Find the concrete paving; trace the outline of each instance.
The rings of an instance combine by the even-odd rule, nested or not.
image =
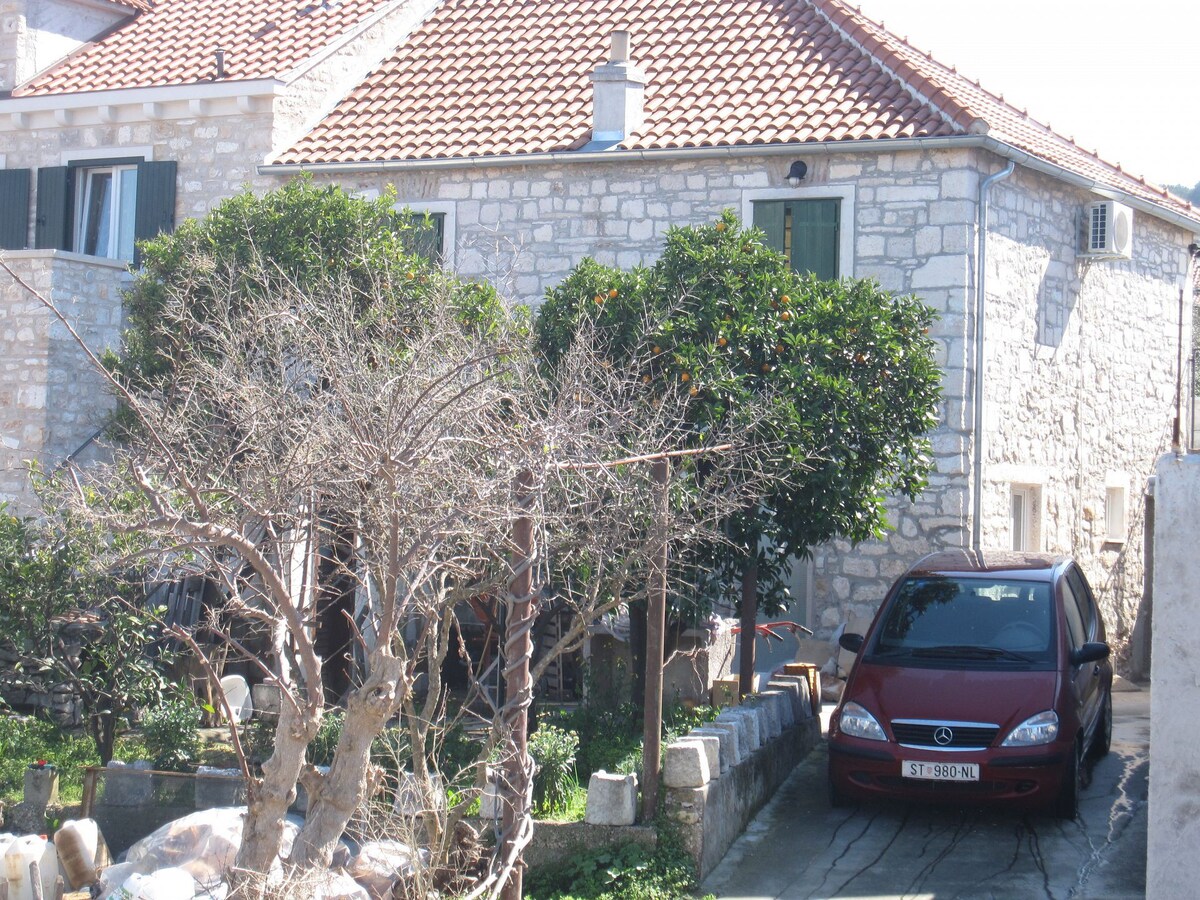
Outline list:
[[[705,882],[701,892],[735,900],[855,898],[921,900],[1008,898],[1012,900],[1121,900],[1145,897],[1150,692],[1114,692],[1114,735],[1111,754],[1093,766],[1091,782],[1081,795],[1081,817],[1072,823],[1045,816],[992,809],[900,804],[867,804],[847,810],[830,808],[825,787],[826,755],[823,744],[801,763]]]

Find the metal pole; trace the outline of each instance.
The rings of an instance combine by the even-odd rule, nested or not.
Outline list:
[[[757,541],[753,543],[754,553],[748,568],[743,574],[742,585],[740,625],[740,645],[739,690],[742,695],[753,693],[754,687],[756,624],[757,626],[757,596],[758,582]]]
[[[658,487],[655,499],[653,539],[655,543],[650,554],[651,565],[648,588],[643,726],[642,823],[653,821],[657,810],[661,751],[663,676],[665,649],[665,631],[668,543],[667,538],[668,518],[668,461],[658,458],[652,464],[652,479]]]
[[[522,511],[514,523],[513,536],[512,578],[510,582],[504,656],[507,714],[510,746],[509,759],[505,768],[501,860],[508,860],[517,846],[520,830],[526,827],[531,793],[529,779],[530,766],[527,743],[529,706],[531,701],[530,664],[532,653],[531,633],[534,617],[532,582],[533,568],[533,521],[527,510],[532,497],[533,475],[526,470],[518,475],[515,484],[515,499]],[[523,893],[523,868],[519,857],[500,895],[503,900],[520,900]]]

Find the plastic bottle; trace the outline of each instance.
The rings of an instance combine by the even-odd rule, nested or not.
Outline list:
[[[58,854],[59,866],[64,878],[73,890],[84,889],[98,880],[96,868],[97,852],[100,838],[97,824],[91,819],[65,821],[54,836],[54,844]]]
[[[122,888],[132,900],[183,900],[194,897],[195,891],[195,882],[191,875],[179,868],[164,868],[150,874],[133,874],[123,883]]]
[[[44,836],[28,835],[14,839],[4,854],[5,872],[8,882],[9,900],[33,900],[33,889],[29,868],[31,862],[38,861],[43,897],[54,897],[55,882],[59,874],[55,845]]]

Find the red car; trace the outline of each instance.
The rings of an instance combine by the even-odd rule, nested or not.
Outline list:
[[[829,790],[834,805],[877,797],[919,801],[942,800],[959,803],[994,802],[1023,807],[1048,807],[1064,819],[1076,817],[1086,758],[1108,753],[1112,726],[1112,672],[1103,619],[1087,580],[1072,559],[1039,554],[958,550],[929,555],[918,562],[893,585],[866,635],[842,634],[840,646],[858,655],[829,728]]]

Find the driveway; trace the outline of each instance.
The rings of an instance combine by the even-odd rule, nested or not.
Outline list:
[[[1145,897],[1150,693],[1114,692],[1114,735],[1111,753],[1093,767],[1091,784],[1082,793],[1080,819],[1067,823],[1045,815],[1024,815],[988,809],[889,804],[835,810],[829,806],[825,789],[826,754],[823,743],[801,763],[705,882],[702,890],[724,898],[799,900],[803,898],[904,898],[908,900],[938,900],[987,898],[1120,900]]]

